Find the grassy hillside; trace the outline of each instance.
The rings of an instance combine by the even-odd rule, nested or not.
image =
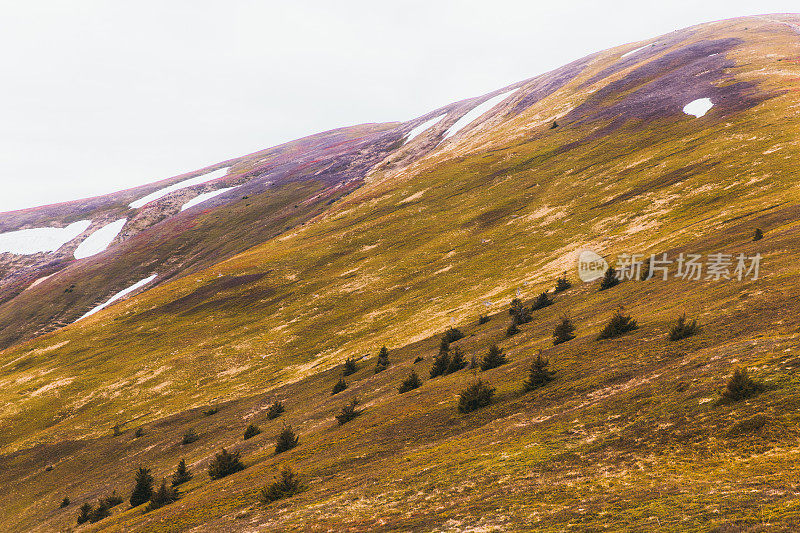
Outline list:
[[[365,183],[306,222],[226,260],[156,287],[68,327],[3,351],[0,360],[1,486],[8,490],[0,524],[12,531],[50,531],[74,526],[78,505],[116,491],[128,495],[137,466],[150,465],[159,481],[184,457],[195,472],[178,502],[149,513],[123,505],[92,527],[119,531],[374,530],[710,530],[793,530],[800,521],[796,512],[797,334],[798,207],[793,161],[798,156],[798,20],[788,17],[755,17],[705,25],[653,40],[655,46],[622,58],[642,42],[598,54],[576,65],[564,85],[534,79],[476,124],[406,167],[394,167],[392,156],[365,178]],[[754,281],[631,280],[603,292],[574,278],[575,254],[586,247],[612,257],[619,253],[761,253],[762,277]],[[467,370],[428,380],[440,333],[454,323],[468,335],[456,344],[470,357],[481,357],[497,342],[511,363],[477,374],[498,389],[494,403],[471,414],[457,412],[457,394],[476,378]],[[509,338],[508,302],[518,291],[528,300],[549,287],[564,269],[575,284]],[[291,498],[267,505],[257,502],[257,493],[284,463],[294,466],[309,488]],[[747,366],[765,390],[742,402],[720,403],[720,392],[736,366]],[[245,471],[211,482],[204,468],[222,445],[243,452]],[[599,341],[597,335],[618,305],[639,321],[639,329],[618,339]],[[556,372],[554,381],[530,393],[521,391],[528,367],[540,349]],[[668,341],[669,326],[683,313],[701,322],[701,334],[676,342]],[[301,435],[299,447],[274,456],[274,439],[285,420]],[[563,313],[577,325],[577,339],[553,347],[550,333]],[[345,357],[362,358],[347,390],[331,396]],[[341,428],[332,417],[356,395],[366,410]],[[681,113],[683,104],[709,95],[716,105],[701,119]],[[421,388],[401,395],[396,388],[413,368],[425,380]],[[374,375],[375,354],[382,344],[390,347],[390,369]],[[264,409],[276,397],[284,400],[288,411],[278,420],[266,420]],[[260,425],[263,433],[244,442],[241,435],[249,422]],[[181,446],[181,434],[195,427],[200,440]],[[752,241],[754,229],[763,228],[765,239]],[[477,316],[488,312],[492,320],[478,326]],[[211,416],[201,414],[213,404],[221,408]],[[419,142],[442,136],[441,128]],[[73,503],[59,510],[64,495]]]

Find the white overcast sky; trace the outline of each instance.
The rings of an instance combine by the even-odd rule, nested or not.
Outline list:
[[[797,1],[681,0],[549,0],[300,1],[194,0],[123,1],[65,0],[0,0],[0,212],[101,194],[168,177],[319,131],[360,123],[411,119],[452,101],[479,95],[602,49],[655,36],[697,23],[751,14],[798,11]]]

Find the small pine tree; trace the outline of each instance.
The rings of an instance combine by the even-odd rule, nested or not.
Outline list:
[[[378,373],[384,370],[389,366],[388,350],[384,345],[378,353],[376,365],[375,369],[375,373]]]
[[[722,394],[724,400],[730,402],[743,400],[755,395],[763,390],[763,385],[755,381],[751,378],[747,369],[743,367],[735,369],[733,375],[727,380],[726,387]]]
[[[532,319],[531,314],[531,310],[525,307],[519,298],[514,298],[511,302],[509,310],[509,314],[511,315],[514,322],[519,325],[529,323]]]
[[[410,375],[404,380],[398,388],[398,392],[402,394],[420,387],[422,382],[416,372],[412,371]]]
[[[104,500],[100,500],[97,508],[94,508],[90,515],[89,520],[91,523],[95,523],[111,515],[109,508],[107,504]]]
[[[174,502],[178,500],[178,494],[176,489],[167,485],[166,479],[162,479],[162,482],[160,486],[153,494],[150,501],[145,510],[150,511],[154,510]]]
[[[193,476],[190,471],[186,464],[185,459],[181,459],[172,477],[172,486],[178,486],[192,479]]]
[[[571,320],[568,316],[562,316],[559,322],[553,332],[553,344],[556,345],[566,342],[575,338],[574,332],[575,328]]]
[[[445,335],[440,340],[439,348],[439,352],[444,352],[449,351],[449,344],[450,344]]]
[[[249,424],[245,430],[243,437],[244,440],[248,440],[252,438],[261,433],[261,431],[259,427],[253,424]]]
[[[443,335],[443,339],[445,339],[448,344],[464,338],[464,334],[460,330],[452,326],[447,329]]]
[[[562,276],[557,278],[556,283],[554,290],[555,293],[559,293],[567,290],[571,288],[572,286],[567,277],[567,273],[565,271]]]
[[[115,507],[123,502],[123,498],[117,494],[114,489],[110,495],[103,499],[103,501],[109,509]]]
[[[138,438],[143,436],[144,434],[143,426],[142,428],[141,426],[137,428],[134,434],[134,438]]]
[[[283,468],[275,481],[261,490],[259,494],[259,500],[263,503],[270,503],[280,499],[289,497],[300,492],[306,487],[297,474],[288,466]]]
[[[182,437],[181,444],[186,445],[196,442],[200,438],[197,434],[194,428],[189,428]]]
[[[338,424],[342,425],[352,420],[361,414],[364,411],[356,409],[360,402],[356,399],[352,399],[350,403],[345,405],[340,412],[336,417]]]
[[[557,121],[553,121],[550,127],[551,130],[559,127],[559,123],[558,125]]]
[[[482,325],[487,323],[490,321],[490,317],[485,315],[480,315],[478,321],[478,325]]]
[[[430,372],[430,377],[433,378],[443,375],[445,375],[450,365],[450,356],[448,350],[440,351],[434,359]]]
[[[464,368],[468,364],[464,358],[461,348],[457,346],[452,351],[445,373],[449,375]]]
[[[500,366],[507,363],[508,361],[507,357],[497,345],[494,344],[490,346],[488,354],[483,359],[480,366],[482,371],[486,371]]]
[[[609,266],[604,275],[601,281],[599,290],[605,290],[613,287],[619,284],[621,281],[617,278],[616,271],[612,266]]]
[[[695,318],[691,322],[687,322],[685,312],[678,319],[676,324],[671,328],[669,337],[670,341],[677,341],[691,336],[699,332],[699,326]]]
[[[495,389],[487,383],[480,380],[478,380],[460,393],[458,408],[460,412],[467,413],[489,405],[494,397]]]
[[[525,381],[524,386],[525,391],[530,391],[540,387],[552,381],[555,372],[547,370],[547,366],[549,365],[549,361],[541,357],[541,353],[539,353],[530,368],[528,380]]]
[[[64,497],[61,502],[59,507],[62,508],[64,508],[70,505],[71,502],[69,497]]]
[[[219,411],[219,407],[218,406],[214,406],[202,411],[203,416],[211,416],[215,414]]]
[[[421,362],[425,359],[421,356],[417,356],[419,357],[416,357],[413,363],[414,364],[416,364]]]
[[[754,233],[753,237],[753,241],[758,241],[762,239],[764,234],[762,230],[763,229],[757,228]]]
[[[641,270],[640,277],[640,281],[647,281],[651,276],[651,263],[648,259],[648,261],[644,262],[643,267]]]
[[[345,361],[343,368],[343,376],[348,376],[353,374],[357,372],[358,368],[356,362],[352,357],[348,357]]]
[[[296,435],[291,425],[285,425],[279,434],[276,441],[275,452],[277,454],[287,451],[297,446],[299,442],[299,436]]]
[[[220,453],[216,454],[214,459],[210,463],[208,467],[209,476],[213,480],[219,479],[242,470],[246,467],[240,460],[240,452],[237,451],[232,453],[227,452],[225,448],[222,448]]]
[[[150,469],[144,467],[140,467],[137,472],[135,479],[135,486],[132,492],[129,500],[131,507],[136,507],[150,500],[153,490],[153,485],[154,479],[150,472]]]
[[[117,436],[121,435],[122,432],[120,428],[119,424],[115,424],[112,429],[112,432],[113,436]]]
[[[279,400],[275,400],[269,407],[266,415],[267,419],[271,420],[276,418],[280,416],[285,410],[283,403]]]
[[[614,338],[634,330],[638,328],[637,322],[628,315],[623,314],[623,308],[618,308],[615,313],[601,332],[598,337],[599,340]]]
[[[540,294],[536,299],[532,305],[531,310],[534,311],[539,310],[548,306],[552,305],[554,302],[546,291]]]
[[[333,388],[331,394],[334,395],[345,390],[348,386],[344,378],[340,378]]]
[[[77,518],[77,524],[80,525],[89,521],[93,513],[93,507],[90,503],[86,502],[86,503],[82,504],[79,510],[79,514]]]
[[[506,332],[507,337],[510,337],[520,332],[520,330],[516,322],[517,321],[512,321],[512,322],[507,329]]]

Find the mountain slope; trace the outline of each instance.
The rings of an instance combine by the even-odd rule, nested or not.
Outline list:
[[[791,309],[797,295],[797,190],[792,161],[798,156],[798,17],[769,15],[709,24],[593,55],[552,72],[398,125],[364,126],[358,141],[319,164],[315,151],[280,150],[287,173],[276,191],[254,177],[233,200],[201,212],[196,208],[166,217],[84,264],[71,262],[45,281],[18,291],[0,307],[4,343],[9,345],[86,311],[102,287],[109,294],[156,271],[161,283],[76,323],[5,349],[0,360],[3,472],[0,484],[13,490],[3,525],[12,530],[50,530],[72,525],[76,512],[56,510],[66,482],[75,502],[97,498],[112,488],[126,491],[135,464],[148,463],[163,477],[185,454],[198,469],[220,445],[243,449],[249,468],[213,484],[200,473],[180,502],[153,513],[119,512],[97,525],[126,530],[175,530],[247,530],[251,528],[362,530],[366,529],[565,528],[694,528],[761,524],[790,528],[797,523],[791,479],[796,432],[794,361],[798,327]],[[507,304],[517,291],[529,298],[548,288],[585,247],[612,256],[621,253],[761,253],[764,272],[758,281],[628,281],[608,292],[586,283],[560,296],[517,336],[506,338]],[[484,374],[498,388],[499,402],[471,416],[456,413],[454,395],[470,381],[466,372],[425,382],[421,389],[400,397],[395,387],[415,364],[424,379],[442,331],[453,322],[471,335],[459,342],[468,356],[481,356],[493,341],[507,350],[513,363]],[[267,482],[284,458],[271,456],[271,442],[280,425],[263,419],[262,409],[271,397],[285,398],[303,443],[287,457],[310,481],[309,491],[279,505],[279,516],[255,504],[255,489]],[[736,363],[755,367],[771,389],[741,406],[715,406],[715,395]],[[329,396],[342,359],[375,353],[383,343],[393,350],[390,370],[373,376],[368,358],[342,398]],[[541,348],[559,372],[553,385],[527,395],[519,393],[526,367]],[[625,305],[642,327],[630,337],[599,343],[595,336],[616,305]],[[701,318],[703,333],[678,345],[667,342],[663,332],[682,311]],[[578,324],[579,338],[555,348],[549,338],[556,319],[565,312]],[[346,398],[359,395],[367,410],[358,420],[339,428],[331,420]],[[737,421],[765,413],[768,420],[751,435],[727,433]],[[709,97],[714,107],[699,119],[682,112],[686,103]],[[270,428],[254,442],[237,443],[249,419]],[[494,105],[453,135],[462,115],[495,97]],[[180,434],[194,424],[204,437],[192,448],[177,446]],[[445,118],[402,145],[411,129],[442,114]],[[225,402],[218,419],[201,417],[201,407]],[[473,324],[480,313],[495,313],[487,326]],[[767,506],[767,516],[752,513],[752,500]],[[765,228],[765,240],[750,242],[755,227]],[[13,228],[45,219],[26,214]],[[125,431],[121,437],[108,436],[115,423]],[[135,440],[132,429],[144,424],[144,436]],[[108,210],[110,219],[130,213]],[[736,497],[751,489],[751,501]]]

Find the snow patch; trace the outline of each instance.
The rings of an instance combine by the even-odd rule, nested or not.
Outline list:
[[[105,302],[97,306],[80,317],[76,321],[89,316],[105,308],[117,300],[153,281],[158,275],[154,274],[120,291],[114,295]]]
[[[119,233],[128,219],[123,218],[110,223],[95,231],[80,243],[74,252],[74,258],[80,259],[92,256],[105,250]]]
[[[621,59],[629,56],[648,47],[652,45],[648,44],[625,53],[620,56]]]
[[[447,131],[444,136],[445,139],[452,136],[504,100],[508,95],[517,90],[518,89],[514,89],[495,96],[477,106],[468,112],[454,123]]]
[[[172,192],[191,186],[203,183],[225,176],[230,168],[226,167],[202,175],[179,182],[149,194],[140,199],[135,201],[130,204],[130,208],[139,208],[150,202],[160,198]]]
[[[407,134],[406,139],[404,144],[409,142],[417,136],[431,127],[446,117],[446,113],[436,117],[428,120],[419,125],[414,128]]]
[[[0,233],[0,253],[7,252],[20,255],[26,255],[44,252],[53,252],[85,231],[91,224],[91,220],[83,220],[72,223],[63,228],[49,227],[27,229]]]
[[[686,114],[693,115],[698,118],[704,116],[713,106],[712,101],[708,98],[700,98],[702,99],[697,99],[684,106],[683,111]]]
[[[181,207],[181,211],[183,211],[208,200],[216,196],[231,190],[235,187],[229,187],[216,190],[200,194],[196,197],[192,199],[187,202]]]

